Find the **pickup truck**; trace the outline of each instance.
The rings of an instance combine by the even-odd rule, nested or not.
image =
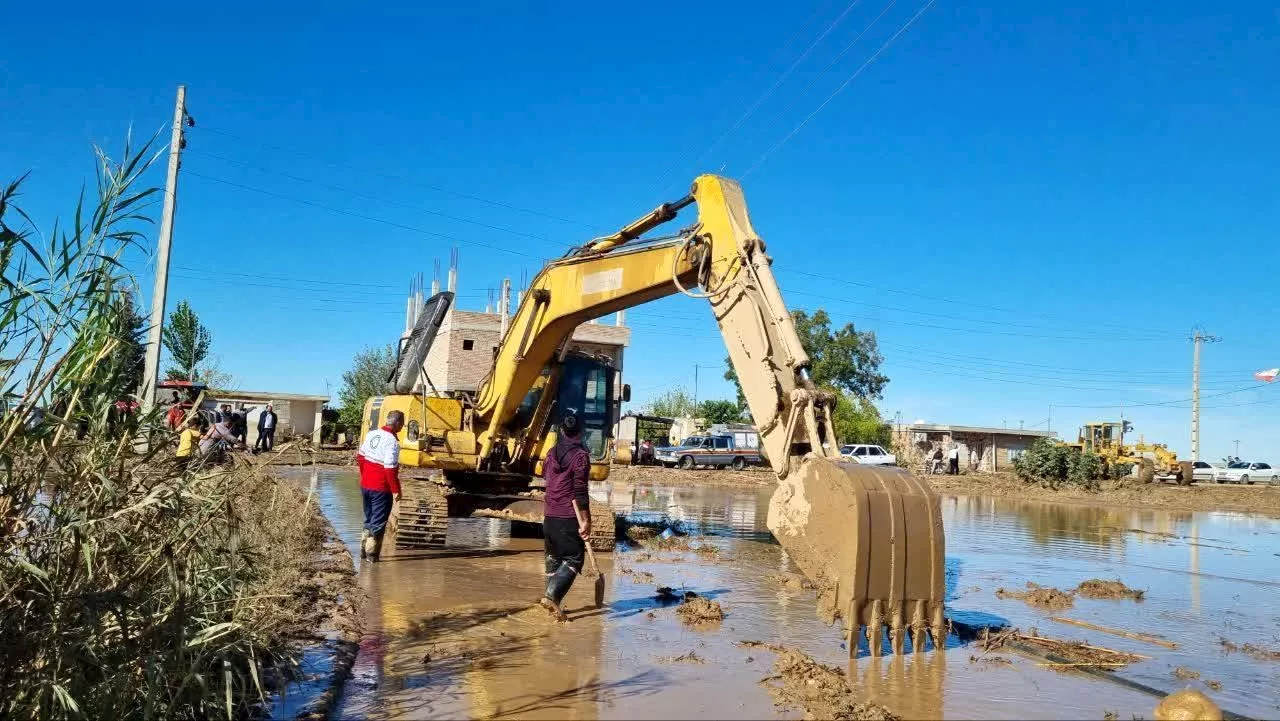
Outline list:
[[[741,470],[749,464],[756,465],[762,461],[758,448],[735,447],[734,435],[699,435],[689,437],[676,446],[654,448],[654,457],[656,461],[668,467],[677,467],[687,470],[700,466],[708,466],[716,468],[730,467],[736,470]]]

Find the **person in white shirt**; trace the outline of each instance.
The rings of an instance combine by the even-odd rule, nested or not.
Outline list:
[[[274,412],[272,404],[268,404],[259,417],[258,424],[258,438],[254,448],[255,452],[260,450],[271,451],[274,445],[274,434],[278,418],[276,413]]]
[[[953,445],[948,453],[949,467],[948,471],[950,475],[959,475],[959,461],[960,453],[958,445]]]

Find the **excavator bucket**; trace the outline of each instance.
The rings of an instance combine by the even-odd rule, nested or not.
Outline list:
[[[863,629],[871,655],[880,655],[886,634],[893,654],[903,653],[907,636],[915,653],[924,649],[926,635],[932,636],[935,650],[944,647],[946,635],[943,616],[944,592],[944,534],[939,499],[925,481],[900,468],[862,465],[849,461],[838,461],[809,454],[783,479],[772,497],[767,524],[788,554],[819,590],[819,613],[829,624],[843,618],[850,656],[855,656]]]

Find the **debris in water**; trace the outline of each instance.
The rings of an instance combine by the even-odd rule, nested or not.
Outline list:
[[[720,622],[724,617],[723,609],[718,602],[695,596],[683,602],[677,610],[677,614],[686,625],[694,626],[706,623]]]
[[[1205,680],[1204,682],[1206,686],[1215,691],[1220,691],[1224,685],[1220,681],[1209,679],[1211,680]]]
[[[971,655],[969,659],[969,663],[979,663],[987,665],[1006,666],[1014,665],[1010,659],[1000,656],[977,656]]]
[[[1006,647],[1047,660],[1044,666],[1065,670],[1084,667],[1095,667],[1107,670],[1113,670],[1150,657],[1091,645],[1076,641],[1066,641],[1038,636],[1034,633],[1025,635],[1015,628],[995,633],[986,632],[981,639],[983,653]]]
[[[666,663],[688,663],[701,665],[707,663],[704,659],[696,654],[696,652],[692,650],[684,654],[674,657],[660,658],[659,661]]]
[[[1200,673],[1182,666],[1178,666],[1172,672],[1175,678],[1181,681],[1188,681],[1200,679],[1201,675]]]
[[[1109,581],[1098,579],[1091,579],[1082,582],[1076,590],[1082,596],[1093,599],[1111,599],[1115,600],[1127,598],[1137,601],[1144,599],[1145,591],[1130,588],[1120,580]]]
[[[637,571],[628,567],[620,567],[620,573],[629,577],[636,583],[652,583],[654,579],[653,573]]]
[[[775,704],[780,707],[802,709],[806,719],[823,719],[883,721],[897,721],[897,717],[882,706],[861,700],[840,669],[822,665],[803,653],[790,649],[781,649],[773,667],[774,675],[761,681],[769,690]]]
[[[1154,716],[1157,721],[1181,721],[1194,719],[1209,721],[1220,721],[1224,718],[1221,709],[1211,700],[1201,692],[1196,690],[1182,690],[1165,697],[1154,710]]]
[[[1081,627],[1109,634],[1141,641],[1171,649],[1178,649],[1178,644],[1152,635],[1116,629],[1083,621],[1056,616],[1051,616],[1050,620],[1059,623]]]
[[[1118,721],[1119,716],[1117,712],[1113,711],[1104,711],[1104,721]]]
[[[814,584],[801,574],[785,573],[775,574],[773,578],[786,589],[790,591],[797,591],[810,590],[814,588]]]
[[[720,549],[713,545],[704,543],[692,548],[695,553],[705,558],[710,558],[717,557],[720,553]]]
[[[676,595],[672,587],[662,586],[656,590],[655,597],[659,602],[671,602],[679,600],[680,597]]]
[[[691,590],[686,590],[683,594],[683,600],[688,601],[698,597],[697,593]]]
[[[746,641],[740,641],[735,644],[737,647],[744,648],[760,648],[777,653],[781,653],[786,650],[784,647],[759,641],[748,640]]]
[[[1265,661],[1280,661],[1280,651],[1268,649],[1249,643],[1239,646],[1224,637],[1220,637],[1220,643],[1226,652],[1242,652],[1256,660]]]
[[[646,613],[646,618],[651,620],[656,619],[656,613],[652,611],[650,611]]]
[[[1072,592],[1065,592],[1056,588],[1040,586],[1029,582],[1028,586],[1031,590],[1025,592],[1013,591],[1002,588],[998,588],[995,593],[998,598],[1022,600],[1029,605],[1050,610],[1060,610],[1071,608],[1074,603],[1074,597]]]
[[[653,538],[658,535],[657,529],[652,527],[639,525],[633,525],[626,529],[625,533],[628,538],[636,542],[642,542]]]

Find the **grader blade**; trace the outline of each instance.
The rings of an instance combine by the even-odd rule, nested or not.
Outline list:
[[[835,461],[810,454],[781,481],[771,500],[767,524],[791,558],[818,588],[820,616],[830,624],[843,618],[851,657],[855,656],[859,637],[864,630],[871,654],[880,655],[886,631],[891,651],[901,654],[908,636],[914,652],[922,651],[926,633],[932,637],[935,650],[944,648],[946,635],[943,614],[944,592],[944,534],[939,500],[927,483],[902,469]]]

